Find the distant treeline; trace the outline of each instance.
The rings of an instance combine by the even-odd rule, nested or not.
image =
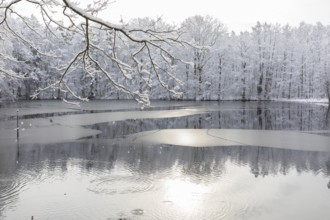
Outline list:
[[[185,49],[169,46],[169,50],[180,59],[187,61],[187,63],[178,62],[173,58],[173,77],[165,73],[162,79],[170,89],[178,86],[176,78],[183,82],[179,89],[183,92],[180,98],[175,97],[158,82],[154,74],[149,75],[152,88],[143,88],[145,84],[141,83],[142,78],[132,74],[132,80],[128,80],[123,76],[115,63],[103,63],[104,68],[109,72],[114,80],[130,88],[134,91],[148,91],[151,99],[213,100],[261,100],[284,99],[318,99],[327,97],[326,83],[330,77],[330,26],[326,26],[320,23],[314,25],[303,23],[296,27],[257,23],[249,32],[229,33],[221,22],[209,16],[194,16],[187,19],[178,27],[185,31],[181,38],[199,47],[184,47]],[[24,74],[29,78],[21,80],[0,74],[0,99],[30,99],[36,90],[46,87],[59,77],[62,65],[73,59],[73,55],[84,46],[84,36],[58,28],[50,30],[39,23],[38,19],[34,18],[34,28],[44,29],[43,35],[38,34],[24,24],[22,20],[12,18],[11,21],[24,39],[52,55],[43,54],[29,46],[26,42],[15,39],[0,39],[0,65],[15,72]],[[80,96],[98,99],[121,99],[132,98],[109,84],[104,75],[70,74],[66,78],[67,84],[74,88],[74,92]],[[67,91],[56,89],[48,89],[38,94],[37,99],[74,98]],[[112,45],[108,45],[106,40],[107,36],[96,29],[91,31],[99,46],[104,42],[103,49],[110,52]],[[125,61],[128,56],[126,48],[130,47],[128,42],[117,40],[116,47],[121,48],[116,56]],[[131,21],[130,26],[135,27],[148,27],[156,22],[149,18],[139,18]],[[162,21],[158,21],[156,26],[171,26]],[[158,70],[166,72],[168,68],[164,64],[164,70],[160,65]],[[71,72],[82,72],[82,69],[76,69]],[[94,57],[99,57],[95,51]],[[141,61],[148,58],[141,57]]]

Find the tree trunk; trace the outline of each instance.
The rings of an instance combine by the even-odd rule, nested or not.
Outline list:
[[[242,65],[242,69],[243,69],[241,78],[242,84],[242,90],[243,88],[241,99],[243,100],[241,101],[246,101],[246,62],[243,62]]]
[[[330,106],[330,81],[327,81],[326,84],[326,91],[328,100],[329,108]]]
[[[264,70],[264,64],[262,63],[260,64],[259,65],[259,72],[260,74],[257,88],[257,92],[258,100],[261,100],[262,99],[263,87]]]
[[[186,93],[185,91],[186,95],[186,99],[189,100],[190,99],[189,94],[191,91],[189,91],[189,70],[190,72],[189,68],[189,64],[186,64]]]
[[[305,59],[303,55],[301,61],[301,66],[300,81],[300,91],[299,89],[300,93],[298,95],[299,98],[303,98],[304,96],[304,84],[305,76],[304,78],[305,72],[305,67],[304,65]]]
[[[219,56],[219,62],[218,67],[219,73],[219,77],[218,82],[219,80],[218,89],[218,99],[220,102],[221,98],[221,92],[222,86],[221,88],[222,73],[222,56]]]
[[[330,101],[327,109],[325,124],[328,129],[330,126]]]
[[[260,75],[258,84],[257,88],[258,100],[261,100],[261,96],[263,91],[263,86],[262,88],[263,82],[263,73],[260,74],[262,75]]]

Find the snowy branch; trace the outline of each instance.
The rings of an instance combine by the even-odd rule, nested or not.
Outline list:
[[[90,77],[94,77],[98,74],[103,74],[112,86],[121,92],[129,94],[140,103],[148,104],[149,102],[147,91],[136,92],[126,85],[117,82],[111,75],[105,66],[115,63],[120,75],[127,81],[131,81],[133,79],[132,75],[138,73],[149,89],[151,86],[151,82],[144,77],[146,73],[155,75],[162,87],[172,93],[178,95],[179,93],[169,87],[166,82],[162,80],[162,73],[168,76],[181,84],[179,80],[170,72],[170,68],[161,68],[159,62],[168,67],[172,66],[173,61],[180,62],[185,62],[177,58],[167,50],[175,45],[179,47],[185,45],[190,45],[189,43],[180,39],[181,34],[180,30],[170,27],[162,28],[158,28],[157,25],[161,20],[154,21],[150,27],[130,27],[130,24],[120,25],[115,24],[97,17],[99,12],[106,9],[110,2],[108,0],[94,1],[85,8],[81,8],[70,0],[14,0],[12,1],[3,1],[0,11],[0,26],[4,28],[13,36],[34,50],[39,54],[45,56],[51,56],[55,58],[55,54],[43,51],[26,37],[13,28],[9,21],[9,17],[16,16],[21,19],[26,27],[37,35],[42,35],[42,28],[37,28],[31,23],[30,19],[26,19],[14,6],[22,2],[28,3],[34,5],[40,9],[40,17],[44,27],[50,33],[56,38],[59,37],[55,30],[60,29],[72,35],[77,34],[83,37],[84,49],[75,53],[70,61],[66,63],[63,72],[59,75],[60,77],[48,86],[38,89],[34,95],[35,97],[46,89],[55,88],[62,88],[68,90],[75,98],[84,99],[77,95],[65,84],[65,79],[69,73],[82,66],[85,73]],[[107,42],[111,48],[111,52],[101,49],[103,44],[97,37],[101,35],[107,35]],[[127,52],[127,56],[118,56],[118,50],[122,50],[123,46]],[[139,61],[143,55],[148,57],[143,62]],[[61,20],[57,20],[59,12],[62,12]],[[150,66],[153,71],[151,72],[146,70]],[[137,47],[141,48],[137,51],[132,49]],[[166,70],[160,72],[159,69]],[[159,51],[158,56],[155,52]]]

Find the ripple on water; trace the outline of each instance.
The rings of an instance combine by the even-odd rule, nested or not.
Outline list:
[[[0,175],[0,206],[4,209],[9,206],[15,203],[17,200],[20,193],[27,189],[29,184],[34,181],[42,181],[41,176],[39,172],[23,169],[21,169],[11,175]]]
[[[195,207],[190,210],[183,210],[177,206],[181,206],[174,203],[176,202],[173,202],[167,201],[162,204],[162,207],[157,207],[154,211],[153,209],[152,218],[155,219],[166,219],[170,220],[183,219],[181,220],[188,219],[224,219],[228,219],[229,214],[232,212],[232,208],[230,203],[222,202],[217,204],[213,204],[213,208],[207,207],[207,210],[206,208],[202,206],[198,207]]]
[[[207,203],[207,207],[202,206],[198,207],[194,207],[190,210],[183,210],[177,207],[181,206],[174,203],[176,202],[167,201],[163,201],[161,205],[152,210],[149,211],[152,217],[151,219],[163,219],[174,220],[179,219],[183,220],[187,219],[201,219],[210,220],[233,219],[243,219],[250,214],[253,208],[252,203],[241,204],[243,203],[237,203],[226,199],[220,202],[220,200],[211,204]]]
[[[91,191],[100,194],[122,194],[137,193],[149,191],[153,189],[154,185],[153,186],[153,182],[150,178],[143,176],[122,176],[116,175],[114,176],[100,177],[96,179],[91,181],[91,185],[87,189]]]
[[[22,186],[18,183],[12,178],[1,178],[0,176],[0,205],[3,208],[8,205],[12,204],[17,198],[17,196],[21,190]]]

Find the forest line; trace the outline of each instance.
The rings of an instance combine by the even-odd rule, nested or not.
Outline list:
[[[161,80],[166,83],[166,88],[157,81],[158,74],[151,74],[154,70],[152,66],[145,65],[140,73],[132,72],[126,77],[119,73],[123,70],[118,67],[117,59],[112,62],[103,60],[99,50],[91,50],[92,55],[99,59],[100,67],[110,73],[110,78],[133,91],[138,91],[148,94],[151,99],[204,100],[267,100],[290,99],[326,99],[330,89],[330,26],[319,23],[315,24],[301,23],[298,27],[282,26],[277,24],[257,23],[250,32],[243,32],[239,33],[229,32],[221,22],[209,16],[196,16],[187,18],[178,28],[182,33],[180,37],[197,47],[184,46],[184,48],[170,45],[166,49],[176,56],[169,58],[158,52],[152,53],[154,60],[159,60],[158,69],[161,73],[171,72],[171,74],[161,74]],[[84,36],[58,27],[51,29],[40,24],[38,20],[32,16],[33,28],[28,27],[20,18],[11,18],[10,21],[18,33],[34,45],[33,47],[23,41],[19,41],[15,38],[1,39],[0,56],[1,67],[26,76],[22,80],[0,74],[0,99],[30,99],[36,90],[47,87],[60,76],[61,65],[73,59],[74,54],[80,51],[84,46]],[[92,99],[123,99],[132,98],[114,86],[108,83],[105,76],[100,74],[73,74],[84,72],[83,68],[76,68],[66,77],[66,82],[79,97],[86,97]],[[143,62],[148,59],[147,55],[141,55],[135,63],[131,63],[129,50],[138,49],[123,37],[117,37],[115,44],[109,45],[108,40],[112,41],[111,36],[95,28],[90,30],[94,42],[103,50],[111,52],[117,46],[116,57],[121,60],[133,66]],[[153,20],[149,18],[139,18],[131,21],[128,25],[131,29],[138,28],[145,30],[153,30],[175,28],[161,20]],[[48,99],[61,98],[70,99],[75,98],[72,94],[62,89],[50,88],[39,93],[35,98],[40,99]],[[167,65],[161,58],[167,60],[171,65]],[[169,92],[178,91],[179,95]],[[34,48],[42,49],[42,53]],[[188,62],[180,62],[176,60],[183,60]]]

